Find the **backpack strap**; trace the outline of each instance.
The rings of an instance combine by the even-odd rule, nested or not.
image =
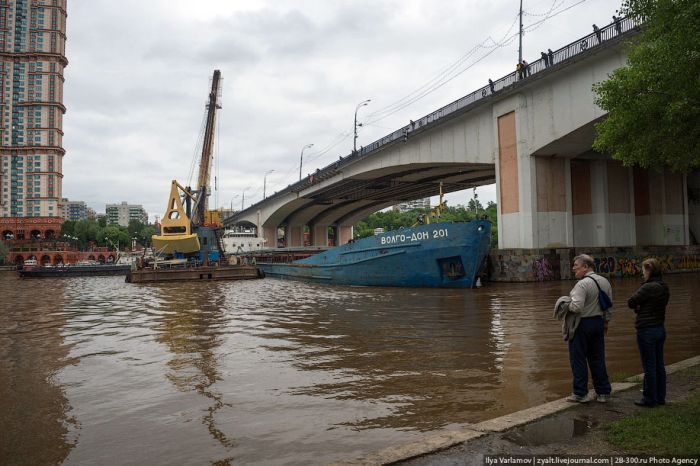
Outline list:
[[[592,275],[588,275],[583,278],[589,278],[593,280],[597,287],[600,293],[602,291],[597,281],[597,280],[594,279]]]
[[[594,279],[592,275],[588,275],[583,278],[591,278],[594,282],[596,285],[598,289],[598,293],[597,300],[600,306],[604,313],[606,313],[608,308],[612,307],[612,301],[607,293],[602,291],[599,284],[598,284],[597,280]],[[610,304],[605,308],[603,308],[603,304],[600,297],[601,293],[604,294]]]

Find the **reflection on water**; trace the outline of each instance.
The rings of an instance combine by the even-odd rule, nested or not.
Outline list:
[[[120,277],[33,281],[20,281],[8,275],[0,277],[0,292],[9,298],[13,308],[0,314],[0,401],[4,415],[0,441],[0,462],[103,464],[120,457],[121,463],[190,464],[321,464],[496,416],[564,396],[571,390],[568,358],[558,322],[551,320],[553,302],[574,283],[496,284],[477,290],[438,290],[331,287],[269,279],[241,282],[169,284],[143,286],[124,284]],[[667,359],[672,362],[700,353],[697,274],[667,276],[673,293],[668,323]],[[614,282],[616,314],[607,341],[609,372],[621,376],[640,372],[631,312],[623,304],[638,283],[629,280]]]
[[[75,438],[69,434],[69,429],[77,427],[76,420],[69,415],[70,407],[62,386],[56,382],[56,374],[67,364],[71,363],[68,355],[70,348],[61,335],[65,320],[59,311],[64,303],[63,288],[60,283],[53,286],[51,299],[47,299],[41,283],[35,282],[18,288],[19,279],[13,274],[0,272],[0,310],[0,464],[58,464],[64,460],[75,443]]]
[[[218,441],[222,446],[230,449],[235,445],[216,424],[215,414],[224,407],[232,408],[231,403],[225,403],[222,394],[215,390],[214,386],[221,378],[218,372],[216,351],[221,345],[222,339],[218,332],[226,326],[225,309],[219,305],[223,300],[223,284],[204,288],[191,285],[183,289],[182,285],[164,285],[160,288],[151,286],[151,291],[159,293],[161,297],[160,302],[171,311],[164,313],[153,328],[158,334],[155,340],[166,345],[173,358],[166,364],[169,370],[165,376],[177,389],[184,392],[194,391],[212,401],[202,419],[212,437]],[[230,464],[234,457],[216,459],[217,464]]]

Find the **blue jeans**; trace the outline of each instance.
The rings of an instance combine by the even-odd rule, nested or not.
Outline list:
[[[589,366],[593,382],[594,389],[597,394],[611,394],[611,389],[605,363],[604,332],[604,319],[600,317],[581,318],[579,325],[575,331],[573,339],[569,340],[569,355],[573,378],[573,394],[581,396],[585,396],[588,392],[588,374]]]
[[[666,373],[663,358],[663,348],[666,337],[665,327],[661,326],[637,329],[637,340],[644,372],[643,395],[645,401],[650,404],[665,404],[666,390]]]

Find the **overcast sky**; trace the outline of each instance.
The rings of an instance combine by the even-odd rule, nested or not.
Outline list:
[[[244,192],[246,206],[261,199],[266,171],[268,195],[299,179],[299,155],[304,144],[315,144],[304,152],[303,175],[351,153],[354,109],[360,101],[373,100],[358,112],[358,121],[374,122],[359,129],[358,146],[365,145],[422,116],[514,70],[518,52],[517,21],[518,0],[288,0],[119,0],[68,0],[65,97],[63,195],[72,200],[83,200],[98,212],[104,212],[105,204],[123,201],[144,205],[152,220],[164,212],[172,178],[187,184],[194,156],[198,161],[202,122],[213,69],[220,69],[224,80],[214,167],[219,192],[212,194],[210,206],[240,206]],[[524,0],[524,58],[532,62],[547,48],[557,49],[592,31],[592,24],[608,25],[620,2],[613,0]],[[417,91],[449,79],[446,83],[410,105],[402,105]],[[450,205],[467,204],[472,190],[449,196]],[[480,201],[495,200],[495,186],[479,188]]]

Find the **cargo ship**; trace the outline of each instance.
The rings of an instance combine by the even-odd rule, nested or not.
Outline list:
[[[285,256],[261,253],[256,255],[256,265],[269,277],[274,277],[305,280],[336,285],[402,287],[470,288],[475,286],[489,253],[491,224],[488,220],[475,220],[468,222],[442,222],[425,224],[360,239],[290,263],[276,262]]]

